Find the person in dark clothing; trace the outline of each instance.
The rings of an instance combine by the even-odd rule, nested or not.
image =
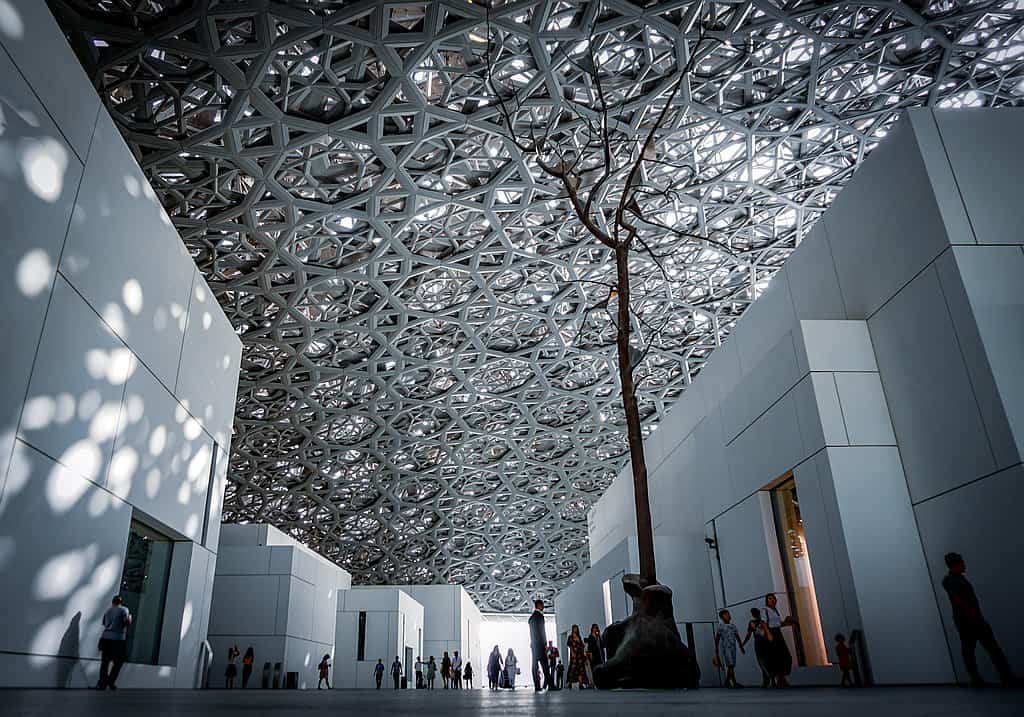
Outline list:
[[[132,617],[128,609],[124,606],[121,596],[117,595],[113,597],[110,608],[103,614],[102,623],[104,629],[98,645],[102,656],[98,683],[96,687],[99,690],[109,689],[113,691],[117,689],[116,684],[118,676],[126,657],[127,637],[128,628],[132,623]]]
[[[533,677],[536,692],[551,687],[552,683],[546,651],[547,643],[544,616],[544,601],[538,598],[535,602],[535,609],[529,620],[531,648],[531,666],[530,671]],[[540,679],[540,674],[543,674],[543,688]]]
[[[975,686],[983,686],[985,683],[978,670],[975,653],[978,643],[987,651],[1004,685],[1011,685],[1014,680],[1012,670],[989,625],[982,615],[979,602],[972,585],[965,577],[966,565],[964,558],[956,552],[945,554],[945,562],[949,573],[942,579],[942,585],[949,597],[952,606],[953,620],[960,637],[962,657],[971,680]]]
[[[382,681],[385,671],[385,666],[380,658],[374,668],[374,675],[376,683],[376,688],[377,690],[381,689]]]
[[[250,645],[244,654],[242,664],[242,687],[247,689],[254,667],[254,648]]]
[[[394,662],[392,663],[390,671],[393,679],[394,689],[396,690],[400,689],[401,678],[403,673],[402,666],[398,656],[396,656]]]
[[[591,626],[590,634],[585,638],[585,647],[587,659],[587,664],[586,666],[589,684],[593,685],[593,673],[594,669],[604,662],[604,644],[599,626],[596,623]]]
[[[558,660],[555,670],[556,678],[556,689],[562,689],[564,685],[564,679],[565,667],[562,661]]]

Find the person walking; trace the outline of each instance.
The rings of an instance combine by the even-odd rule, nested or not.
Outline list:
[[[414,666],[415,678],[415,689],[421,689],[424,687],[424,664],[418,655]]]
[[[452,689],[461,689],[462,685],[461,683],[462,677],[463,662],[458,650],[455,650],[453,654],[451,665],[451,679]]]
[[[394,689],[396,690],[400,689],[400,685],[402,674],[403,674],[402,665],[398,656],[395,657],[390,669],[391,675],[393,679]]]
[[[96,688],[100,690],[109,689],[116,692],[116,682],[121,669],[125,661],[127,644],[127,631],[132,622],[132,617],[127,607],[123,605],[123,600],[119,594],[112,598],[111,605],[105,612],[102,618],[103,631],[98,646],[101,653],[101,660],[99,678]]]
[[[504,669],[507,686],[514,691],[515,687],[516,676],[518,672],[518,666],[517,659],[511,647],[510,647],[505,658]]]
[[[379,658],[377,663],[374,668],[374,675],[376,683],[376,689],[379,690],[381,689],[383,677],[385,672],[385,667],[383,663],[382,658]]]
[[[726,668],[726,675],[724,686],[728,688],[739,688],[743,686],[736,681],[735,670],[737,658],[737,646],[741,652],[746,652],[740,642],[740,638],[738,630],[732,622],[730,610],[724,609],[719,611],[720,622],[715,633],[715,650],[716,666]]]
[[[325,654],[320,662],[318,666],[318,690],[321,689],[321,683],[326,683],[327,689],[331,689],[329,681],[330,659],[330,654]]]
[[[463,675],[463,679],[466,684],[466,689],[473,689],[473,671],[471,663],[467,662],[464,669]]]
[[[433,690],[437,672],[437,665],[434,656],[430,656],[426,668],[426,681],[427,689]]]
[[[577,624],[573,624],[567,640],[567,646],[569,654],[569,661],[567,679],[567,687],[570,691],[575,682],[581,690],[585,687],[586,675],[586,663],[585,646]]]
[[[593,672],[598,666],[604,662],[604,644],[599,626],[595,623],[591,627],[590,633],[585,640],[585,648],[587,659],[586,667],[588,684],[593,684]]]
[[[765,620],[772,637],[772,644],[771,651],[772,659],[769,666],[776,688],[785,688],[789,686],[788,677],[792,669],[792,657],[782,632],[782,627],[795,626],[796,622],[790,615],[783,619],[777,608],[777,598],[774,593],[767,593],[765,597]]]
[[[530,671],[532,675],[535,691],[550,688],[552,683],[546,649],[547,644],[544,615],[545,605],[543,599],[536,599],[534,603],[535,608],[529,620],[531,647],[531,662]],[[543,676],[543,688],[541,682],[541,676]]]
[[[754,640],[755,656],[762,674],[762,689],[773,685],[773,678],[769,666],[771,661],[772,637],[767,625],[762,619],[760,610],[756,608],[750,608],[751,619],[748,623],[746,634],[740,644],[741,649],[752,637]]]
[[[942,585],[951,602],[954,624],[960,637],[962,658],[973,686],[982,686],[986,684],[978,669],[976,658],[976,648],[978,644],[987,652],[1004,686],[1008,686],[1014,683],[1014,675],[1006,657],[995,637],[991,627],[982,614],[979,601],[972,585],[965,576],[966,562],[961,554],[954,552],[946,553],[944,560],[949,572],[942,580]]]
[[[228,649],[228,661],[225,672],[225,689],[233,689],[237,671],[236,661],[241,654],[236,644]]]
[[[448,690],[450,685],[452,661],[447,651],[444,651],[441,662],[441,676],[443,685],[443,689]]]
[[[564,683],[565,667],[561,659],[557,663],[555,671],[556,675],[556,689],[560,690],[564,688]]]
[[[498,690],[500,685],[499,678],[503,666],[499,646],[495,645],[489,656],[487,665],[488,683],[489,690]]]
[[[254,648],[249,645],[242,659],[242,685],[243,689],[247,688],[249,682],[254,668]]]

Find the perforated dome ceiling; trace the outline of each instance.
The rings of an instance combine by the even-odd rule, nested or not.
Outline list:
[[[635,265],[643,315],[672,318],[639,370],[642,410],[648,430],[656,424],[903,108],[930,104],[966,106],[1018,104],[1024,94],[1024,0],[1000,2],[564,2],[549,0],[497,3],[489,18],[480,3],[282,0],[48,0],[102,96],[244,344],[225,520],[272,522],[341,564],[364,583],[462,582],[485,610],[522,610],[536,593],[549,598],[587,567],[586,512],[626,461],[609,319],[587,309],[606,297],[613,270],[605,251],[585,236],[548,179],[506,139],[486,73],[489,37],[496,87],[528,97],[539,118],[554,104],[592,99],[593,84],[575,61],[591,35],[602,72],[622,89],[626,124],[636,130],[673,80],[678,57],[704,52],[659,140],[659,152],[689,168],[673,201],[658,208],[662,222],[727,243],[729,253],[683,246],[667,276],[641,260]],[[720,44],[694,47],[701,26]]]

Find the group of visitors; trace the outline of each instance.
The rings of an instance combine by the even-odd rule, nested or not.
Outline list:
[[[720,621],[715,632],[715,666],[726,670],[725,687],[742,688],[736,678],[737,652],[745,654],[747,642],[753,640],[755,657],[762,675],[762,687],[786,688],[794,661],[783,634],[783,628],[798,625],[795,619],[781,615],[775,593],[766,593],[763,608],[751,608],[746,630],[742,638],[727,608],[719,612]],[[556,690],[577,685],[580,690],[592,687],[594,670],[607,659],[601,630],[597,624],[592,624],[589,633],[584,639],[578,625],[573,625],[566,641],[569,654],[567,675],[557,647],[545,638],[544,601],[538,599],[529,621],[531,652],[529,669],[536,690]],[[966,669],[974,685],[985,685],[978,669],[975,653],[979,644],[987,651],[1004,684],[1013,684],[1014,675],[988,623],[983,616],[973,586],[965,577],[966,563],[960,554],[952,552],[944,556],[948,572],[942,582],[952,605],[953,621],[961,639],[961,651]],[[102,657],[97,689],[116,690],[116,682],[127,653],[128,630],[133,618],[119,595],[102,617],[103,631],[99,644]],[[474,672],[456,649],[451,656],[444,650],[439,666],[433,655],[425,663],[418,657],[415,664],[416,687],[433,690],[439,671],[444,689],[472,689]],[[499,646],[495,645],[487,660],[488,687],[492,690],[504,688],[515,689],[517,676],[521,671],[518,659],[510,647],[503,659]],[[852,686],[853,655],[844,635],[838,633],[835,637],[835,652],[841,675],[840,686]],[[237,663],[241,653],[236,644],[228,648],[225,687],[233,689],[238,672]],[[242,688],[248,687],[255,660],[255,651],[250,645],[242,658]],[[325,684],[329,690],[330,654],[325,654],[318,665],[318,690]],[[389,668],[395,690],[400,689],[403,667],[397,655]],[[374,666],[375,686],[380,690],[386,668],[381,658]]]
[[[755,656],[762,675],[762,687],[784,688],[789,686],[788,679],[792,669],[792,657],[782,632],[782,628],[797,625],[796,621],[790,616],[783,618],[778,609],[778,601],[775,593],[767,593],[765,597],[764,611],[756,607],[750,609],[751,618],[748,622],[746,633],[741,640],[738,628],[733,624],[731,612],[725,608],[718,613],[720,621],[715,633],[715,648],[714,665],[726,670],[724,686],[730,688],[739,688],[743,686],[736,680],[737,651],[746,654],[745,645],[753,638]]]

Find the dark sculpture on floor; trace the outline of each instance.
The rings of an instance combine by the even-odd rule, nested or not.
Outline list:
[[[692,652],[682,640],[674,619],[671,589],[663,584],[651,583],[635,573],[623,576],[623,587],[633,600],[633,614],[624,620],[613,623],[605,630],[604,639],[608,656],[607,661],[594,669],[594,685],[601,689],[626,688],[675,689],[696,689],[699,683],[700,671]]]

